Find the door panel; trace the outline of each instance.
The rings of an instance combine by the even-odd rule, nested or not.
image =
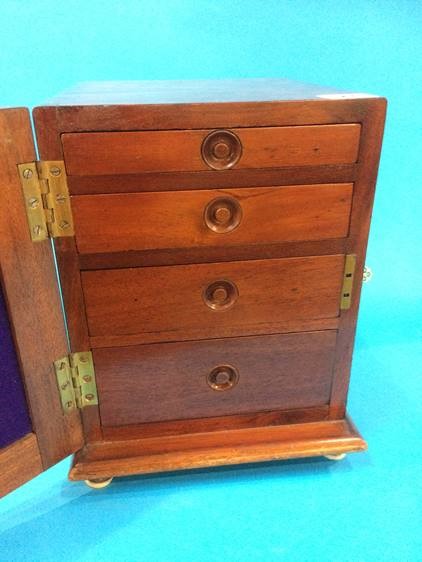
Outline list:
[[[43,467],[37,439],[35,433],[28,433],[28,434],[12,444],[6,447],[0,449],[0,465],[1,469],[0,482],[0,497],[2,497],[25,483],[39,474],[43,471]]]
[[[23,482],[19,479],[9,478],[11,461],[14,473],[28,479],[62,459],[82,446],[83,440],[79,412],[64,416],[62,410],[52,361],[68,354],[67,342],[50,240],[34,243],[30,240],[17,164],[34,161],[35,153],[29,116],[26,108],[0,110],[0,183],[2,190],[2,204],[0,208],[0,276],[18,360],[23,381],[34,434],[0,450],[0,491],[4,494]],[[32,470],[28,472],[28,457],[33,459]]]

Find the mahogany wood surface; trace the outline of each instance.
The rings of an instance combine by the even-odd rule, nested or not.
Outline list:
[[[61,274],[61,285],[63,297],[65,305],[67,326],[68,328],[71,351],[75,352],[89,350],[91,346],[89,338],[86,318],[84,297],[81,287],[81,282],[79,266],[77,257],[75,237],[63,237],[55,240],[55,248],[57,257],[57,261]],[[101,431],[100,420],[97,406],[92,406],[83,410],[82,421],[85,441],[101,438]]]
[[[50,106],[93,105],[118,105],[195,104],[212,103],[257,102],[262,103],[268,101],[321,99],[328,94],[330,98],[335,94],[339,94],[341,99],[348,96],[346,91],[326,86],[306,83],[280,78],[237,78],[231,79],[209,80],[205,79],[193,80],[151,80],[109,81],[91,81],[79,83],[56,96],[47,102]]]
[[[126,252],[161,249],[217,246],[224,249],[228,246],[266,244],[289,241],[318,240],[347,237],[353,190],[353,184],[317,184],[309,186],[279,187],[263,187],[232,189],[79,196],[72,196],[72,202],[77,248],[80,254],[89,254],[113,252]],[[217,199],[236,202],[240,210],[239,225],[229,232],[217,232],[211,228],[219,222],[214,218],[211,225],[207,226],[204,215],[208,204]]]
[[[235,429],[276,425],[313,422],[328,419],[329,405],[308,408],[298,408],[291,410],[279,410],[255,412],[233,415],[202,418],[177,420],[125,425],[110,427],[103,427],[103,439],[107,441],[114,440],[118,441],[132,439],[170,435],[204,433],[224,430],[228,427]]]
[[[69,309],[72,341],[88,341],[92,347],[122,346],[125,350],[144,342],[221,338],[236,335],[222,327],[199,322],[199,308],[191,307],[192,291],[202,267],[214,270],[242,261],[257,266],[275,258],[316,259],[342,257],[337,268],[321,268],[312,283],[317,289],[298,304],[298,312],[309,310],[309,319],[278,315],[269,323],[261,318],[254,324],[243,317],[242,334],[254,336],[279,332],[338,329],[330,402],[320,414],[335,420],[318,423],[306,423],[318,408],[261,412],[177,421],[127,425],[102,429],[96,408],[89,408],[98,432],[78,456],[70,477],[83,478],[280,458],[363,449],[366,444],[344,418],[350,367],[362,274],[385,112],[385,99],[360,96],[325,97],[329,90],[283,84],[277,81],[241,81],[236,83],[218,82],[205,92],[203,83],[123,84],[119,87],[93,85],[35,110],[35,121],[42,158],[63,159],[62,138],[82,134],[84,139],[94,138],[145,138],[145,134],[195,137],[200,131],[220,129],[236,130],[240,137],[247,129],[264,128],[320,129],[325,126],[352,126],[360,131],[358,151],[344,163],[325,164],[314,154],[315,162],[306,164],[306,158],[290,164],[258,154],[256,168],[243,168],[245,152],[234,169],[214,171],[203,164],[203,168],[187,167],[183,146],[169,146],[166,154],[152,151],[153,172],[148,163],[132,160],[137,148],[125,147],[117,161],[115,152],[108,152],[95,141],[98,160],[89,154],[78,154],[85,168],[68,177],[72,196],[126,194],[191,191],[195,199],[200,191],[302,186],[316,184],[353,184],[352,212],[346,237],[318,240],[279,241],[268,243],[192,247],[147,249],[123,248],[119,251],[102,250],[79,254],[76,245],[57,245],[65,304],[75,302],[85,303],[77,309]],[[358,255],[351,310],[338,311],[344,257],[348,252]],[[314,318],[322,311],[314,306],[321,284],[330,283],[332,304],[336,299],[335,317]],[[242,270],[242,277],[252,288],[256,276],[254,297],[260,300],[259,285],[266,287],[258,266],[255,270]],[[234,448],[207,440],[218,418],[216,439],[244,430]],[[184,288],[185,279],[161,275],[176,268],[192,267],[189,290]],[[225,310],[209,310],[210,318],[231,314],[242,301],[242,289],[233,307]],[[149,453],[143,435],[158,435],[164,432]],[[67,251],[74,266],[74,280],[64,274]],[[170,172],[161,164],[172,160],[178,150],[180,165]],[[187,441],[171,441],[173,450],[167,454],[167,436],[184,435]],[[83,310],[87,304],[91,338],[87,332]],[[267,424],[276,423],[277,438],[269,435]],[[294,424],[286,425],[286,412],[295,412]],[[193,437],[190,432],[199,430],[208,435],[204,439]],[[181,317],[186,324],[181,328],[172,329]],[[198,138],[195,158],[201,159]],[[103,335],[92,335],[93,324]],[[258,418],[264,425],[249,427]],[[115,335],[114,321],[123,333]],[[160,291],[152,285],[155,278],[160,284]],[[263,161],[275,165],[265,169]],[[185,314],[179,317],[183,302]]]
[[[259,324],[243,324],[240,335],[238,330],[233,329],[227,330],[220,329],[216,330],[209,329],[207,337],[204,336],[204,329],[198,329],[190,331],[176,337],[172,332],[134,334],[94,336],[90,337],[91,348],[120,347],[142,344],[163,342],[201,340],[204,339],[215,339],[221,337],[243,337],[251,335],[271,335],[279,333],[293,333],[307,331],[336,330],[339,325],[339,317],[335,318],[331,318],[300,320],[298,319],[286,320],[281,319],[277,321],[276,325],[267,323]]]
[[[337,254],[343,254],[348,246],[347,238],[329,239],[321,241],[282,242],[269,244],[251,244],[245,245],[204,247],[188,248],[172,248],[159,250],[127,251],[93,254],[77,254],[80,270],[93,270],[127,268],[143,266],[177,265],[203,263],[223,262],[291,257]]]
[[[27,109],[5,109],[0,111],[0,180],[2,192],[2,205],[0,211],[0,274],[25,387],[34,431],[38,442],[43,468],[47,468],[82,446],[83,441],[79,413],[75,412],[67,416],[63,416],[53,365],[53,361],[67,354],[68,349],[55,270],[50,241],[35,243],[30,240],[17,164],[33,161],[35,156],[30,120]]]
[[[166,172],[97,176],[68,176],[68,184],[71,195],[109,194],[114,193],[127,193],[149,191],[171,191],[213,189],[218,188],[264,187],[278,185],[298,185],[332,183],[349,183],[354,181],[358,166],[358,164],[349,164],[337,165],[251,169],[244,170],[240,169],[220,170],[216,174],[215,170],[210,170],[198,172]]]
[[[243,429],[229,429],[207,433],[169,436],[139,439],[104,441],[88,445],[76,455],[69,476],[70,480],[76,480],[143,473],[149,473],[215,466],[277,460],[366,450],[367,445],[351,422],[347,419]]]
[[[173,420],[272,410],[318,407],[329,403],[336,336],[336,331],[251,337],[218,339],[209,341],[157,344],[99,349],[94,350],[94,360],[98,371],[97,382],[101,398],[100,413],[103,426],[107,427],[156,421]],[[228,364],[238,372],[238,381],[233,387],[226,390],[214,390],[209,384],[209,375],[214,369]]]
[[[368,112],[362,127],[361,152],[360,164],[354,187],[353,211],[351,218],[348,246],[348,253],[355,253],[357,257],[353,288],[351,308],[341,314],[339,335],[336,350],[336,357],[331,402],[331,415],[333,419],[340,418],[345,415],[357,319],[359,307],[363,273],[376,184],[385,119],[386,105],[386,99],[376,99]]]
[[[275,333],[288,320],[300,321],[335,318],[339,315],[340,294],[344,267],[344,255],[275,259],[178,266],[170,266],[82,272],[82,282],[85,299],[89,331],[93,347],[106,346],[110,343],[106,336],[137,336],[138,343],[195,339],[241,335],[254,330],[258,333]],[[213,309],[205,303],[204,292],[209,285],[222,280],[228,280],[237,287],[238,297],[229,308]],[[120,345],[125,345],[125,338],[121,337]]]
[[[43,471],[43,466],[37,439],[35,433],[29,433],[23,438],[7,447],[0,450],[0,498],[22,485],[39,474]]]
[[[306,99],[295,99],[287,100],[281,96],[278,101],[226,101],[211,100],[200,103],[190,103],[187,96],[185,103],[150,104],[135,103],[121,104],[84,104],[85,97],[81,96],[78,101],[76,96],[70,104],[43,106],[34,109],[34,118],[37,130],[37,137],[44,146],[49,145],[52,150],[62,152],[61,135],[65,133],[94,132],[159,130],[208,129],[247,127],[262,127],[362,123],[373,109],[386,103],[384,99],[372,96],[356,98],[328,99],[314,97]],[[48,129],[41,130],[40,124],[48,125]]]
[[[141,172],[168,171],[201,171],[209,168],[201,154],[201,145],[210,130],[187,130],[185,131],[167,131],[92,133],[70,133],[61,135],[67,174],[74,175],[134,174]],[[356,162],[358,153],[360,130],[360,124],[337,124],[288,127],[270,127],[231,129],[241,141],[242,154],[235,168],[259,168],[302,165],[347,164]]]
[[[82,290],[78,256],[74,237],[56,238],[53,242],[59,272],[61,292],[65,311],[70,347],[71,352],[90,350],[90,344],[86,319],[84,296]],[[41,124],[36,125],[35,130],[40,158],[47,160],[62,160],[61,145],[57,145],[55,131],[57,123],[55,114],[48,114]],[[83,438],[86,442],[96,439],[100,439],[102,434],[101,425],[97,406],[91,406],[81,411]]]

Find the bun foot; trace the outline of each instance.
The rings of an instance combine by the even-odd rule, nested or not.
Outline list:
[[[330,454],[324,455],[325,458],[329,460],[338,461],[340,461],[346,458],[346,453],[342,453],[340,454]]]
[[[100,478],[88,480],[84,480],[85,484],[89,487],[95,489],[101,489],[105,488],[109,486],[113,479],[113,477],[108,477],[110,478]]]

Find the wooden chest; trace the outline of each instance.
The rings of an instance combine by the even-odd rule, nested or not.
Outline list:
[[[113,476],[318,455],[340,458],[344,453],[364,450],[366,445],[345,412],[361,284],[385,114],[386,99],[371,95],[347,93],[277,79],[228,81],[95,83],[81,86],[33,111],[39,158],[36,162],[28,113],[24,108],[0,111],[2,202],[0,256],[2,284],[30,414],[30,431],[0,449],[0,479],[4,493],[71,453],[76,453],[69,478],[103,485]],[[60,279],[61,299],[55,275],[54,254]]]

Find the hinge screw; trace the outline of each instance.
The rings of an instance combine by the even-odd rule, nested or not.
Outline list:
[[[88,401],[92,401],[94,399],[94,395],[90,393],[85,395],[85,399]]]
[[[66,401],[66,407],[70,409],[71,408],[73,407],[73,403],[72,401],[68,401],[67,403]]]
[[[62,194],[60,193],[56,195],[56,199],[57,203],[62,204],[66,201],[66,197]]]
[[[65,230],[69,228],[70,226],[70,224],[66,221],[61,221],[59,225],[59,227],[63,230]]]
[[[39,199],[33,197],[28,200],[28,205],[29,203],[30,208],[34,209],[38,207],[39,205]]]
[[[83,381],[87,383],[90,382],[91,382],[92,378],[90,375],[87,375],[83,376]]]
[[[51,167],[50,170],[51,175],[55,176],[59,176],[61,173],[61,169],[59,167],[53,166],[55,167]]]
[[[39,225],[35,225],[33,228],[33,232],[35,236],[39,236],[40,235],[42,231],[42,227]]]
[[[33,173],[34,172],[30,169],[28,168],[23,171],[23,177],[26,179],[30,179],[32,177]]]

